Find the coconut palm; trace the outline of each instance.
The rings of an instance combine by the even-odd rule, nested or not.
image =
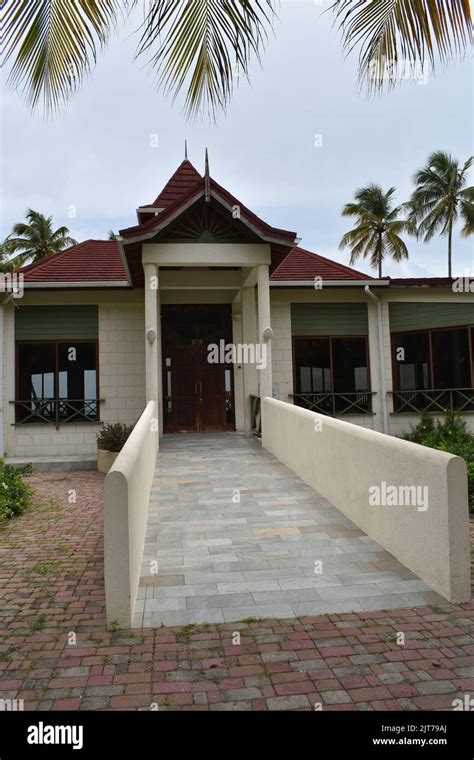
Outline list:
[[[474,157],[470,157],[460,168],[459,162],[447,153],[442,151],[436,151],[428,157],[426,165],[413,176],[415,188],[409,203],[411,211],[410,218],[418,224],[417,235],[426,242],[430,241],[437,233],[448,237],[448,276],[452,278],[452,248],[453,228],[460,217],[463,224],[461,234],[466,237],[474,232],[474,186],[466,187],[467,173],[474,161]]]
[[[69,228],[62,226],[53,231],[52,217],[47,217],[29,208],[26,213],[27,223],[20,222],[14,225],[12,232],[7,239],[7,250],[14,258],[15,265],[22,265],[26,263],[33,263],[45,258],[50,255],[62,251],[78,242],[69,236]]]
[[[354,217],[358,220],[356,227],[345,234],[342,238],[339,246],[341,250],[347,247],[351,247],[350,265],[354,263],[359,256],[370,259],[370,265],[374,268],[378,268],[378,276],[382,278],[382,266],[384,259],[388,256],[398,262],[408,257],[408,251],[405,243],[399,235],[405,233],[411,235],[416,233],[416,226],[413,221],[400,218],[406,207],[405,204],[393,206],[394,186],[385,193],[379,185],[371,184],[366,187],[358,189],[354,194],[355,201],[345,205],[342,211],[342,216],[349,217]]]
[[[9,247],[9,240],[7,237],[0,245],[0,273],[5,273],[12,272],[18,267],[15,265],[15,261],[11,256],[11,251]]]
[[[158,76],[158,84],[174,96],[186,88],[185,105],[188,115],[196,115],[203,106],[213,114],[227,105],[233,93],[234,83],[242,74],[248,78],[250,60],[260,56],[275,18],[279,0],[151,0],[144,5],[143,21],[140,26],[137,55],[146,55]],[[35,108],[42,100],[47,111],[56,109],[76,91],[95,63],[98,49],[105,46],[120,21],[130,21],[130,12],[139,4],[139,0],[17,0],[6,4],[4,15],[4,61],[11,59],[10,83],[15,87],[22,87],[31,105]],[[336,0],[331,7],[343,33],[344,47],[349,51],[356,45],[360,50],[360,77],[369,76],[374,62],[384,70],[395,60],[405,59],[411,64],[424,63],[426,57],[433,65],[437,54],[442,60],[466,49],[473,38],[469,0]],[[375,80],[378,87],[382,87],[385,79],[381,76]]]

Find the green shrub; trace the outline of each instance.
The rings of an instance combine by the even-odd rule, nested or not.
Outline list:
[[[435,422],[431,415],[423,415],[419,423],[411,429],[410,433],[400,436],[404,439],[462,457],[466,462],[468,474],[468,485],[470,510],[474,513],[474,436],[467,430],[466,423],[460,415],[448,411],[443,422]]]
[[[23,476],[31,473],[31,466],[20,468],[15,468],[5,464],[4,460],[0,458],[0,521],[4,521],[22,512],[31,504],[32,490],[23,480]]]
[[[133,425],[127,425],[120,423],[105,423],[97,435],[97,442],[98,448],[113,452],[119,452],[123,447],[133,428]]]

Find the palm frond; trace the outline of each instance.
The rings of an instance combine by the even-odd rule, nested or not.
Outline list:
[[[464,237],[474,234],[474,187],[469,187],[460,192],[460,197],[459,214],[463,224],[461,231],[461,235]]]
[[[413,236],[417,235],[417,228],[416,224],[411,220],[407,220],[397,219],[393,221],[388,221],[386,224],[387,231],[394,234],[399,235],[404,233]]]
[[[9,78],[10,85],[23,90],[33,110],[42,100],[46,114],[55,111],[74,93],[95,62],[98,48],[106,44],[122,3],[117,0],[31,0],[17,0],[7,4],[3,25],[5,32],[4,63],[14,56]]]
[[[397,233],[394,228],[392,228],[387,230],[384,240],[387,251],[393,260],[397,262],[408,258],[408,250],[406,245],[402,238]]]
[[[444,198],[441,198],[431,209],[428,213],[423,213],[418,228],[418,237],[421,237],[425,242],[429,242],[436,234],[444,235],[448,231],[451,214],[449,209],[446,205]]]
[[[437,56],[443,62],[456,55],[464,52],[473,39],[471,12],[469,0],[336,0],[332,7],[343,36],[343,46],[347,53],[359,46],[359,84],[366,82],[369,92],[382,91],[386,83],[390,89],[403,77],[419,76],[421,72],[416,70],[428,62],[433,70]]]
[[[260,62],[260,56],[275,14],[276,0],[174,0],[150,0],[143,24],[142,34],[138,49],[138,55],[146,53],[150,56],[150,64],[157,71],[159,85],[175,99],[186,85],[185,109],[188,116],[194,117],[202,108],[215,117],[217,110],[225,110],[233,91],[235,79],[241,74],[248,78],[250,60],[254,57]]]
[[[342,250],[347,247],[354,246],[352,247],[357,247],[360,241],[365,242],[367,238],[372,232],[372,227],[365,225],[363,226],[361,225],[346,233],[342,237],[339,245],[339,249]]]

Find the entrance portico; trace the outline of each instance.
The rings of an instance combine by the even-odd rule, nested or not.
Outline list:
[[[222,430],[252,431],[250,396],[272,396],[270,289],[270,274],[296,244],[295,233],[273,228],[254,215],[208,176],[201,177],[186,159],[153,204],[138,209],[139,225],[121,232],[120,247],[132,279],[139,285],[143,282],[145,296],[146,376],[146,401],[157,401],[160,417],[159,432]],[[260,348],[264,347],[265,361],[257,368],[254,363],[245,361],[212,368],[207,359],[207,347],[222,340],[237,345],[242,344]],[[187,335],[180,334],[176,345],[171,330],[173,320],[183,328],[187,319]],[[207,313],[208,324],[203,323],[202,315]]]
[[[272,386],[269,278],[269,265],[264,263],[252,268],[247,267],[212,270],[202,267],[184,267],[179,271],[159,267],[156,263],[145,262],[144,266],[145,278],[146,400],[157,400],[160,411],[160,432],[231,430],[246,432],[251,430],[249,397],[271,395]],[[209,359],[208,348],[213,345],[219,346],[222,341],[237,347],[251,347],[251,351],[237,351],[238,361],[232,364],[212,363]],[[263,347],[264,362],[248,361],[249,357],[259,359],[259,347]]]

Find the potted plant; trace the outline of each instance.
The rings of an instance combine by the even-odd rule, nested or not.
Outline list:
[[[134,426],[120,423],[105,423],[97,435],[97,468],[99,472],[107,474],[115,461],[119,453],[123,447]]]

